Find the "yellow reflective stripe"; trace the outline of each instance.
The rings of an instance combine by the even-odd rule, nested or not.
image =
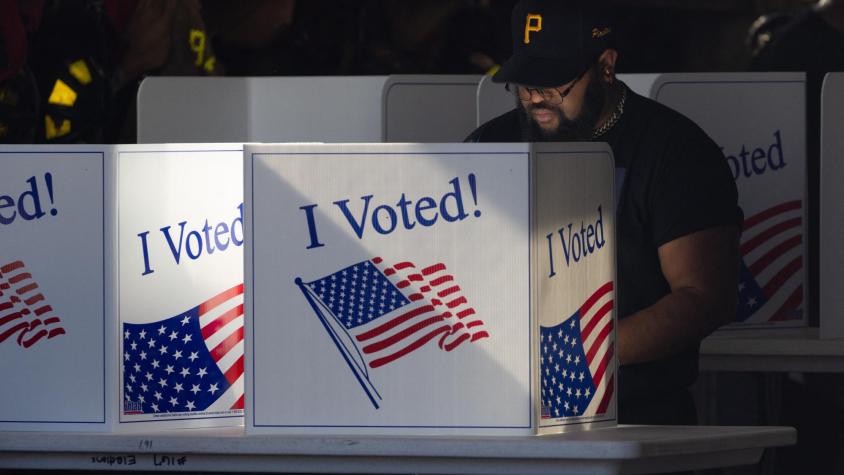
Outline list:
[[[52,139],[66,135],[68,135],[71,131],[71,124],[69,120],[65,119],[62,120],[61,126],[57,128],[54,121],[50,115],[45,115],[45,130],[47,139]]]
[[[48,101],[51,104],[61,105],[71,107],[73,106],[76,100],[77,96],[76,92],[60,79],[57,79]]]
[[[92,78],[91,73],[84,60],[79,60],[72,63],[69,67],[69,73],[78,81],[83,85],[91,84]]]

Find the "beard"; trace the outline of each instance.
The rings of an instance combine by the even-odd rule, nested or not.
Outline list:
[[[519,118],[523,139],[529,142],[552,141],[586,141],[591,140],[594,129],[606,103],[607,87],[605,83],[601,81],[598,74],[592,74],[586,89],[581,109],[574,119],[569,119],[559,107],[553,105],[546,101],[536,104],[530,103],[526,105],[516,98],[517,107],[520,111]],[[535,110],[546,110],[558,116],[558,126],[553,130],[545,130],[536,123],[531,114]]]

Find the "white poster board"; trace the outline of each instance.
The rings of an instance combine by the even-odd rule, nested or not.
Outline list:
[[[138,143],[197,142],[377,142],[382,140],[382,114],[381,103],[386,76],[367,77],[242,77],[238,78],[192,77],[149,77],[144,80],[138,92]]]
[[[844,320],[840,316],[844,296],[841,286],[844,281],[844,253],[841,249],[841,241],[844,236],[844,197],[840,183],[844,175],[844,134],[840,133],[844,125],[844,113],[841,106],[844,102],[844,73],[831,73],[826,76],[822,90],[821,129],[820,196],[820,297],[819,306],[821,338],[844,338]]]
[[[118,236],[120,353],[122,357],[119,422],[127,427],[132,424],[150,427],[194,427],[214,425],[240,425],[243,413],[243,303],[242,144],[170,145],[118,146],[115,151],[118,169]]]
[[[484,76],[478,85],[477,92],[477,109],[476,126],[480,126],[486,122],[513,109],[516,105],[514,95],[505,90],[505,84],[494,83],[491,76]],[[655,74],[623,74],[617,76],[619,80],[624,82],[629,88],[638,94],[649,97],[653,85],[659,75]]]
[[[682,113],[699,125],[722,149],[734,176],[739,193],[739,202],[745,217],[740,246],[742,260],[739,289],[739,304],[736,321],[726,329],[803,327],[807,325],[806,295],[806,170],[805,75],[801,73],[712,73],[708,74],[662,74],[653,87],[653,98]]]
[[[2,245],[0,252],[0,372],[5,380],[0,396],[0,428],[7,430],[29,429],[34,430],[105,430],[107,422],[107,404],[115,404],[108,392],[110,381],[106,354],[108,317],[114,317],[110,311],[106,286],[107,266],[111,259],[104,241],[105,229],[110,225],[106,202],[107,151],[104,147],[90,146],[43,147],[5,146],[0,153],[0,230]]]
[[[316,434],[533,434],[615,425],[614,291],[615,269],[612,155],[604,144],[357,144],[330,145],[251,145],[246,147],[247,429],[249,433]]]
[[[474,129],[477,86],[480,76],[470,75],[393,76],[350,77],[253,77],[231,78],[201,77],[151,77],[144,80],[138,92],[138,143],[204,142],[460,142]]]
[[[476,108],[476,92],[481,76],[473,75],[395,75],[390,77],[384,87],[383,106],[384,125],[383,142],[419,142],[423,143],[444,142],[462,142],[475,128],[473,115]]]
[[[106,431],[242,425],[243,400],[242,211],[242,145],[187,145],[136,146],[17,146],[3,149],[0,209],[4,245],[0,265],[0,362],[10,382],[0,394],[0,429]]]

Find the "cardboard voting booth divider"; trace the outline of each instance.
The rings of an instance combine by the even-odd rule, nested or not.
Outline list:
[[[141,146],[9,146],[0,151],[0,232],[3,244],[0,254],[0,368],[7,381],[0,395],[0,430],[106,431],[240,425],[243,419],[242,145],[185,145]]]
[[[404,144],[248,145],[245,150],[247,432],[295,434],[410,434],[523,435],[615,425],[615,239],[612,154],[605,144]]]
[[[479,126],[488,121],[513,109],[516,105],[515,97],[505,89],[504,84],[492,83],[492,76],[484,76],[478,84],[477,93],[477,100],[476,125]],[[638,94],[649,97],[653,85],[659,75],[655,74],[622,74],[617,77]]]
[[[474,117],[477,89],[481,76],[475,75],[394,75],[389,77],[384,89],[383,107],[384,129],[382,137],[384,142],[462,142],[475,128]]]
[[[653,98],[684,114],[700,126],[722,149],[735,180],[739,193],[739,204],[745,213],[740,245],[741,262],[737,319],[726,330],[805,327],[807,323],[806,299],[806,191],[805,75],[801,73],[715,73],[709,74],[662,74],[653,87]]]
[[[149,77],[143,81],[138,92],[138,143],[197,142],[319,142],[324,141],[363,142],[378,142],[382,140],[382,112],[381,103],[387,76],[366,77],[238,77],[227,78],[205,77]]]
[[[844,176],[844,134],[840,133],[844,125],[844,111],[841,106],[844,102],[844,73],[830,73],[825,78],[822,91],[821,122],[820,203],[820,302],[820,338],[844,338],[844,319],[839,318],[844,299],[842,295],[841,284],[844,280],[844,253],[840,242],[844,236],[844,192],[840,184]]]
[[[474,129],[475,99],[479,76],[455,75],[438,75],[412,76],[398,75],[362,77],[255,77],[233,78],[189,77],[152,77],[145,79],[138,92],[138,141],[142,143],[195,142],[460,142]]]

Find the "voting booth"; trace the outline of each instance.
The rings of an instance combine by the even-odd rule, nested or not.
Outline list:
[[[736,321],[726,329],[806,327],[807,323],[806,299],[806,160],[805,77],[803,73],[732,73],[728,74],[662,74],[653,87],[653,98],[682,113],[699,125],[721,148],[735,180],[744,217],[740,246],[741,261],[738,305]]]
[[[9,146],[0,153],[0,232],[4,238],[0,270],[0,367],[7,381],[0,396],[0,427],[4,430],[62,430],[85,431],[142,430],[243,424],[242,145],[160,145],[152,146]]]
[[[247,433],[316,434],[382,434],[523,435],[615,425],[615,238],[612,153],[605,144],[398,144],[248,145],[245,150],[246,228]]]
[[[332,141],[377,142],[382,139],[381,104],[386,76],[369,77],[148,77],[142,82],[138,92],[137,138],[139,143],[194,142],[311,142]]]
[[[473,113],[476,108],[476,93],[481,76],[473,75],[391,75],[384,87],[383,108],[384,125],[383,142],[462,142],[475,128]]]
[[[475,99],[479,75],[396,75],[391,76],[333,77],[149,77],[144,80],[138,92],[138,143],[194,142],[460,142],[474,129]]]
[[[806,186],[805,76],[801,73],[706,73],[702,74],[651,74],[619,75],[618,79],[625,82],[634,92],[661,102],[691,118],[722,148],[739,190],[739,203],[745,214],[741,246],[740,300],[735,323],[726,328],[733,330],[805,327],[807,323],[805,300],[807,279],[805,270],[806,234],[805,204]],[[513,96],[486,76],[479,85],[477,119],[479,125],[516,107]]]
[[[829,73],[824,80],[821,99],[821,150],[820,173],[820,303],[820,338],[844,338],[844,321],[838,317],[843,299],[841,285],[844,280],[842,269],[844,260],[840,242],[844,236],[844,197],[840,183],[844,177],[844,164],[841,159],[844,155],[844,136],[841,132],[844,121],[844,112],[840,109],[844,101],[844,73]]]

